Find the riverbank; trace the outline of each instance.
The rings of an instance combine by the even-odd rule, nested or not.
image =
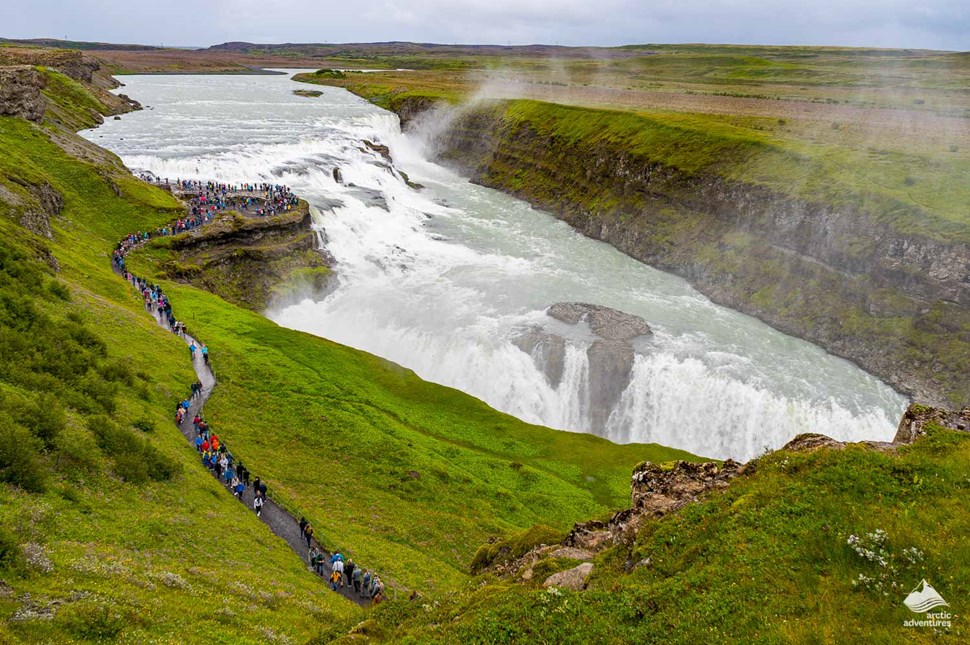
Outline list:
[[[586,235],[606,241],[636,259],[684,277],[712,300],[756,317],[786,333],[812,341],[832,353],[852,361],[918,401],[950,406],[970,398],[970,379],[964,367],[970,359],[970,296],[965,268],[970,260],[970,229],[958,218],[902,200],[897,190],[874,189],[838,179],[837,167],[821,168],[821,160],[795,154],[765,137],[681,117],[643,115],[520,100],[480,102],[463,108],[416,87],[392,91],[377,78],[348,89],[397,111],[406,127],[421,127],[422,115],[442,109],[432,120],[445,126],[428,129],[438,159],[484,185],[503,190],[561,218]],[[304,75],[297,78],[323,84],[348,84]]]

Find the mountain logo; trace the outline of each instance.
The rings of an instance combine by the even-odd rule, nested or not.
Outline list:
[[[934,608],[949,605],[931,585],[924,578],[918,586],[907,596],[903,602],[913,613],[924,613]]]

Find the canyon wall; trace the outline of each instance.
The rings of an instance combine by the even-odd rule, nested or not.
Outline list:
[[[508,117],[507,102],[498,102],[441,115],[433,146],[438,161],[455,168],[477,183],[505,191],[555,215],[589,237],[602,240],[643,262],[683,277],[712,300],[751,315],[787,333],[815,342],[831,353],[847,358],[916,400],[936,405],[956,405],[970,398],[970,245],[899,232],[884,219],[859,208],[797,198],[754,184],[703,172],[688,172],[633,151],[610,138],[563,136],[568,124]],[[392,103],[406,127],[429,117],[429,102],[420,98]]]

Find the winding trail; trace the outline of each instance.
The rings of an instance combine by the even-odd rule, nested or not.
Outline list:
[[[315,546],[327,556],[324,565],[325,576],[318,576],[310,567],[308,557],[309,552],[304,539],[297,519],[272,499],[268,492],[259,518],[276,535],[282,538],[307,564],[308,571],[329,586],[329,576],[333,572],[329,560],[332,553],[321,545],[315,538],[311,539],[311,546]],[[205,404],[211,395],[217,382],[210,365],[205,362],[198,350],[192,357],[192,365],[202,387],[201,393],[190,399],[190,407],[184,417],[179,429],[194,450],[194,442],[197,435],[192,421],[196,414],[201,415]],[[371,599],[354,593],[349,585],[337,589],[337,593],[363,607],[371,606]],[[243,493],[243,503],[249,512],[253,512],[254,487],[249,485]],[[167,330],[172,331],[160,310],[150,312],[160,326]],[[195,343],[196,347],[201,347],[202,343],[186,332],[181,336],[188,346]],[[133,284],[125,278],[125,270],[112,261],[112,269],[130,285]],[[141,242],[126,251],[125,255],[145,243]],[[233,495],[231,491],[223,485],[227,494]],[[214,472],[214,477],[222,484]]]

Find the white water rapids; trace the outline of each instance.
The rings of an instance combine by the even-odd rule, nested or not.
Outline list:
[[[655,442],[711,457],[745,459],[781,445],[800,432],[820,432],[842,440],[890,440],[906,401],[879,380],[810,344],[784,335],[749,317],[711,303],[682,280],[639,263],[511,197],[476,185],[427,160],[421,140],[401,135],[396,117],[338,89],[320,87],[322,98],[293,96],[299,85],[282,76],[124,76],[125,93],[151,107],[83,134],[119,155],[130,168],[169,177],[286,183],[314,206],[319,225],[337,262],[338,282],[332,291],[268,314],[281,325],[305,331],[374,353],[413,369],[425,379],[456,387],[524,420],[573,431],[588,431],[586,335],[574,334],[568,342],[562,382],[554,389],[533,361],[510,340],[529,325],[550,325],[544,310],[556,302],[590,302],[644,317],[655,335],[638,345],[631,381],[611,413],[604,434],[616,442]],[[364,139],[389,146],[396,167],[425,187],[416,191],[376,153],[362,145]],[[344,184],[334,181],[333,167],[340,167]]]

